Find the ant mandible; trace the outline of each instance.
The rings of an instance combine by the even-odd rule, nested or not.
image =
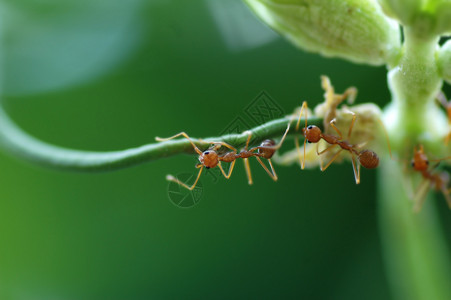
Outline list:
[[[302,130],[304,135],[304,158],[302,161],[299,142],[299,137],[295,137],[295,144],[298,151],[302,170],[305,166],[305,152],[306,142],[313,143],[317,143],[322,139],[331,145],[319,153],[317,148],[317,154],[320,155],[325,153],[338,146],[342,149],[336,152],[329,162],[324,167],[321,160],[321,171],[325,171],[339,155],[343,150],[347,151],[351,154],[351,158],[356,184],[360,184],[360,165],[366,168],[371,169],[376,168],[379,163],[379,158],[376,153],[370,150],[360,150],[366,143],[355,145],[350,144],[348,141],[351,136],[353,127],[356,119],[356,114],[348,110],[347,112],[352,115],[352,120],[348,131],[347,140],[344,140],[342,134],[339,129],[335,126],[336,120],[335,118],[330,121],[330,125],[337,133],[339,137],[323,133],[320,128],[314,125],[307,125],[307,102],[304,101],[301,108],[296,126],[296,131],[299,130],[302,114],[305,109],[305,126]],[[356,157],[357,157],[359,164],[356,165]]]
[[[230,179],[236,160],[241,157],[243,160],[249,184],[253,183],[250,167],[248,159],[251,157],[255,157],[264,169],[273,180],[277,182],[278,178],[272,165],[271,158],[281,146],[286,136],[289,131],[292,119],[291,118],[281,140],[277,146],[274,141],[269,139],[265,140],[258,146],[248,149],[252,134],[249,130],[244,133],[248,135],[246,142],[245,148],[239,152],[232,146],[224,142],[210,141],[206,141],[199,139],[200,142],[213,144],[212,147],[202,152],[185,132],[181,132],[168,138],[162,138],[156,137],[156,140],[160,142],[170,140],[182,136],[186,138],[191,144],[198,155],[200,163],[196,164],[196,168],[200,168],[199,172],[195,181],[191,186],[189,186],[171,175],[166,175],[167,180],[175,182],[189,190],[193,190],[195,187],[200,177],[204,167],[208,169],[218,166],[221,172],[226,179]],[[222,166],[221,162],[231,163],[227,175]],[[223,154],[219,154],[218,151],[222,146],[227,147],[230,151]],[[260,157],[267,159],[272,170],[270,171],[263,162]]]
[[[414,211],[419,212],[425,200],[427,191],[433,186],[436,191],[441,191],[445,198],[450,209],[451,209],[451,197],[450,195],[451,189],[448,188],[449,180],[450,182],[449,173],[445,172],[434,173],[433,170],[438,167],[440,161],[451,158],[449,157],[438,159],[430,160],[424,152],[424,148],[421,144],[418,149],[414,146],[414,155],[411,163],[414,170],[422,174],[423,179],[416,191],[414,201]],[[434,161],[438,163],[433,166],[431,170],[429,170],[429,161]]]

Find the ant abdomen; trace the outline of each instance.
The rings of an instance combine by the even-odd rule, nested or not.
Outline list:
[[[258,152],[260,155],[260,156],[265,158],[268,159],[272,158],[272,157],[276,151],[276,149],[271,147],[273,147],[276,145],[275,141],[268,139],[262,142],[258,148]],[[265,148],[268,147],[270,148]]]
[[[363,150],[358,156],[360,164],[364,167],[368,169],[376,168],[377,167],[379,163],[379,159],[378,155],[374,152],[370,150]]]
[[[215,150],[205,150],[199,157],[199,161],[207,168],[213,168],[217,166],[219,162],[219,157]]]

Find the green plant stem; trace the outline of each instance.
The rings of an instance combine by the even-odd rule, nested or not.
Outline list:
[[[443,238],[443,233],[438,223],[438,217],[432,201],[427,202],[420,213],[416,214],[412,211],[413,203],[406,193],[406,185],[402,180],[413,174],[403,174],[402,163],[384,159],[380,166],[379,179],[379,213],[381,233],[388,274],[395,299],[424,300],[440,300],[451,299],[451,274],[450,253]],[[389,73],[388,79],[393,100],[385,115],[385,120],[394,151],[403,155],[413,152],[413,146],[422,143],[429,154],[443,150],[443,140],[447,127],[446,120],[438,109],[434,101],[442,85],[442,80],[439,76],[436,64],[436,53],[438,37],[416,36],[412,30],[405,28],[404,53],[398,64]]]
[[[389,280],[395,299],[424,300],[446,300],[451,299],[451,272],[450,253],[443,236],[433,199],[428,199],[420,213],[414,213],[412,209],[413,203],[406,193],[402,179],[407,174],[403,174],[399,163],[388,160],[384,160],[378,173],[379,197],[379,211],[380,227]]]
[[[80,151],[60,147],[43,142],[29,135],[17,126],[0,106],[0,146],[8,150],[14,155],[44,166],[71,171],[93,172],[106,171],[129,167],[142,163],[178,154],[183,153],[195,153],[193,147],[185,138],[144,145],[139,147],[116,151],[102,152]],[[282,136],[287,127],[288,119],[284,118],[280,118],[250,129],[253,135],[253,143],[259,143],[265,139],[274,138]],[[231,134],[218,137],[204,138],[204,140],[211,141],[223,141],[237,147],[245,144],[248,135],[244,133],[239,134]],[[320,125],[323,120],[316,118],[309,118],[309,124]],[[200,149],[205,149],[210,145],[206,143],[200,143],[197,139],[193,139]],[[294,134],[296,130],[292,129],[289,133]]]

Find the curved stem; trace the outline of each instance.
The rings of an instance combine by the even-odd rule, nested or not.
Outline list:
[[[195,153],[192,146],[187,139],[180,139],[163,142],[144,145],[139,147],[116,151],[100,152],[82,151],[64,148],[49,144],[39,140],[29,135],[17,126],[9,117],[0,105],[0,146],[8,150],[12,154],[44,166],[73,171],[94,172],[111,170],[133,166],[142,163],[178,154],[183,153]],[[280,118],[266,123],[250,130],[254,138],[254,142],[257,143],[265,139],[272,138],[283,135],[287,125],[288,119],[284,118]],[[237,146],[244,145],[249,134],[240,134],[232,134],[216,137],[205,138],[204,140],[215,141],[222,141]],[[320,125],[322,120],[317,118],[309,118],[309,124]],[[208,148],[209,144],[202,144],[196,139],[193,141],[202,149]],[[296,132],[292,128],[291,133]]]

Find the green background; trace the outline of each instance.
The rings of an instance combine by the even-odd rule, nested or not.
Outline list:
[[[0,299],[207,299],[218,298],[388,299],[388,284],[384,272],[377,218],[375,171],[362,170],[362,184],[356,186],[350,164],[334,165],[323,174],[318,170],[301,171],[298,166],[276,167],[280,180],[275,184],[255,161],[250,160],[255,184],[248,187],[242,162],[238,162],[231,180],[202,176],[203,195],[199,203],[190,209],[180,209],[169,201],[166,174],[195,173],[196,156],[183,155],[109,173],[86,174],[57,171],[36,166],[2,153],[0,157]],[[13,0],[3,2],[3,102],[9,114],[27,132],[47,142],[71,148],[103,151],[129,148],[152,142],[155,136],[167,137],[183,130],[196,137],[218,136],[264,89],[288,114],[305,99],[312,106],[323,100],[319,76],[327,74],[339,93],[352,84],[359,89],[357,103],[372,101],[384,106],[389,100],[385,68],[366,67],[299,51],[258,22],[240,1],[104,1]],[[437,202],[445,223],[451,223],[442,198]],[[261,35],[266,42],[251,44]],[[285,148],[293,148],[292,141],[288,141]]]

